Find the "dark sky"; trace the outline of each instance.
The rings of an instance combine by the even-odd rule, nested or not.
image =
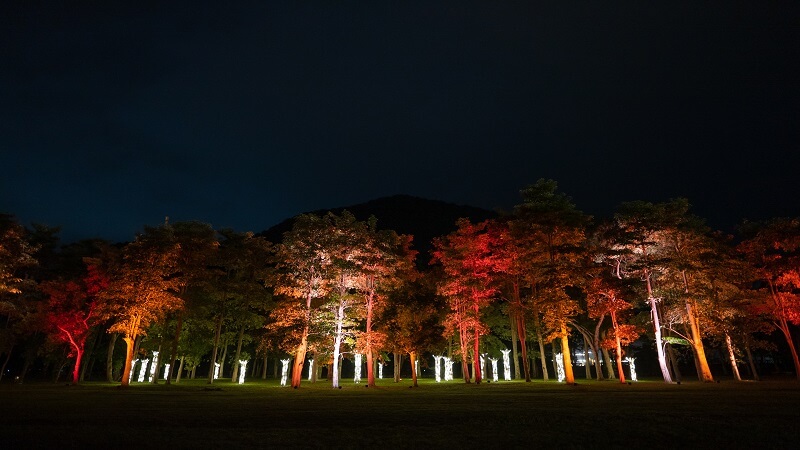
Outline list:
[[[259,231],[300,212],[355,203],[399,193],[483,207],[508,209],[520,200],[518,190],[542,177],[555,179],[583,210],[597,215],[610,214],[620,201],[639,200],[659,201],[683,195],[716,227],[730,229],[743,218],[800,215],[800,16],[795,1],[712,2],[684,1],[583,2],[579,1],[526,2],[341,1],[279,2],[138,1],[124,7],[113,1],[3,2],[0,11],[0,211],[15,214],[20,221],[62,226],[65,241],[94,236],[127,241],[143,226],[170,220],[201,220],[220,227]]]

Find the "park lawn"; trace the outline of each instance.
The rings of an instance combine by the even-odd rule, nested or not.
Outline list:
[[[253,380],[241,385],[219,380],[209,387],[204,380],[183,381],[178,385],[133,384],[125,390],[113,384],[88,382],[80,386],[45,384],[0,384],[0,429],[4,448],[222,448],[465,448],[725,448],[796,448],[800,434],[800,383],[793,381],[686,383],[671,386],[654,380],[622,385],[613,381],[579,381],[577,387],[551,382],[505,382],[468,385],[458,381],[438,383],[425,379],[413,390],[408,381],[379,380],[375,389],[345,381],[342,389],[332,390],[327,382],[304,383],[299,390],[279,386],[276,381]]]

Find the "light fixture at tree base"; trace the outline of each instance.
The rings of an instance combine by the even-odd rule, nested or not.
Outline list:
[[[494,358],[490,358],[492,370],[492,381],[497,382],[498,380],[498,359]]]
[[[282,364],[281,386],[285,386],[287,381],[288,370],[290,359],[283,359],[281,360]]]
[[[144,382],[145,377],[147,372],[147,366],[149,362],[149,359],[145,359],[141,361],[141,365],[140,370],[138,377],[138,382]]]
[[[354,383],[358,384],[361,380],[362,355],[357,353],[356,355],[355,353],[355,364]]]
[[[243,384],[245,379],[245,374],[246,368],[248,361],[246,360],[241,360],[239,361],[240,367],[238,380],[238,384]]]
[[[503,354],[504,379],[506,381],[512,380],[511,379],[510,361],[509,354],[510,350],[506,349],[505,349],[501,351]]]

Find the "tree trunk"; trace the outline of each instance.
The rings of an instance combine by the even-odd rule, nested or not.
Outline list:
[[[268,364],[268,354],[265,354],[263,360],[263,364],[261,378],[265,380],[266,380],[267,376]]]
[[[738,368],[733,347],[729,333],[725,333],[725,337],[728,354],[731,365],[732,371],[736,380],[741,382],[741,377]]]
[[[412,386],[414,387],[418,387],[418,375],[416,369],[417,355],[415,351],[411,351],[413,352],[409,352],[410,362],[411,362],[412,382]]]
[[[241,326],[237,342],[237,346],[233,365],[232,376],[231,380],[234,383],[238,382],[238,375],[240,368],[239,360],[241,353],[241,349],[243,341],[244,330],[244,326]]]
[[[165,375],[167,385],[171,384],[174,362],[176,360],[177,356],[179,342],[182,329],[183,315],[183,311],[179,311],[178,314],[176,326],[176,331],[170,349],[169,359],[167,361],[170,365]],[[180,380],[180,370],[178,373],[176,383]],[[181,367],[183,363],[183,358],[181,358]]]
[[[607,372],[607,379],[615,379],[616,377],[614,370],[614,365],[609,354],[608,350],[602,347],[601,351],[604,359]]]
[[[614,331],[615,336],[616,352],[616,357],[617,371],[619,375],[619,380],[623,385],[626,381],[622,363],[622,352],[621,341],[619,336],[618,327],[618,323],[616,318],[616,314],[613,310],[611,313],[612,324]]]
[[[161,352],[162,346],[160,342],[157,351],[158,355],[153,357],[151,368],[151,373],[153,373],[153,377],[152,384],[157,384],[158,382],[159,373],[162,360],[161,356]]]
[[[473,343],[473,357],[474,379],[476,384],[481,384],[482,378],[482,371],[480,353],[480,336],[477,328],[474,332]]]
[[[521,379],[520,369],[519,365],[518,342],[517,344],[518,336],[517,327],[516,316],[512,311],[509,315],[512,347],[512,357],[514,369],[514,379]]]
[[[12,344],[6,353],[6,357],[3,363],[2,368],[0,368],[0,381],[2,380],[3,374],[4,374],[8,363],[12,354],[13,349],[15,345]]]
[[[394,382],[397,383],[401,380],[402,355],[399,351],[395,350],[393,353],[394,359],[394,363],[393,367],[394,371]]]
[[[585,364],[584,362],[585,372],[585,376],[587,380],[592,379],[591,368],[589,357],[588,344],[587,340],[585,336],[583,336],[583,348],[584,356]]]
[[[598,320],[598,322],[595,327],[593,339],[591,342],[591,347],[593,352],[595,356],[595,368],[597,375],[597,380],[599,381],[604,379],[601,362],[601,352],[600,335],[601,327],[604,321],[605,315],[604,313]]]
[[[800,359],[792,338],[790,329],[787,320],[782,317],[779,323],[780,326],[778,327],[784,336],[790,350],[790,351],[794,365],[795,372],[797,380],[800,380]]]
[[[655,342],[659,364],[664,382],[669,383],[673,382],[671,375],[667,366],[666,356],[664,351],[659,312],[657,306],[657,301],[653,295],[652,287],[649,270],[645,269],[644,272],[644,278],[646,283],[647,295],[647,302],[650,306],[651,310],[651,318],[653,322],[655,337]]]
[[[177,385],[180,381],[182,372],[184,365],[185,360],[185,356],[181,356],[179,359],[180,361],[179,366],[176,372],[175,382]],[[170,372],[171,374],[171,369]]]
[[[670,360],[670,364],[674,373],[675,380],[679,382],[682,381],[682,375],[679,366],[677,358],[674,350],[671,345],[667,344],[666,347],[668,355]]]
[[[128,387],[130,378],[130,374],[132,367],[132,363],[134,352],[135,343],[136,339],[126,336],[122,338],[126,344],[126,357],[123,371],[122,373],[121,386]]]
[[[343,339],[344,304],[341,298],[336,313],[336,329],[335,333],[333,361],[334,365],[333,369],[332,388],[340,388],[339,382],[340,374],[339,370],[340,362],[339,360],[341,344]]]
[[[367,363],[367,387],[375,387],[374,366],[374,357],[372,345],[372,331],[373,309],[375,299],[373,291],[367,297],[366,305],[367,307],[365,330],[367,341],[366,357]],[[372,283],[374,286],[374,281]]]
[[[529,367],[527,361],[528,361],[527,340],[527,333],[525,321],[524,316],[520,314],[516,317],[517,321],[517,333],[520,345],[522,355],[522,359],[527,362],[524,364],[524,370],[523,370],[526,382],[531,382],[531,375]]]
[[[536,333],[540,352],[540,356],[542,367],[543,380],[548,382],[549,378],[548,373],[547,362],[545,352],[545,348],[538,317],[538,313],[536,316]]]
[[[562,356],[564,364],[565,380],[567,384],[575,384],[575,381],[571,361],[571,356],[569,347],[568,336],[568,332],[565,324],[562,321],[561,328],[561,338]]]
[[[89,347],[89,351],[88,355],[85,355],[78,382],[84,381],[86,373],[89,369],[90,364],[92,361],[94,352],[96,347],[99,340],[99,332],[95,332],[93,338],[92,343]]]
[[[752,378],[756,381],[760,381],[758,373],[756,369],[748,341],[745,341],[745,350],[752,375]]]
[[[217,318],[217,322],[215,332],[214,344],[212,354],[210,361],[210,365],[208,377],[208,384],[213,384],[214,379],[215,365],[217,359],[217,355],[221,332],[222,324],[223,319],[221,315]]]

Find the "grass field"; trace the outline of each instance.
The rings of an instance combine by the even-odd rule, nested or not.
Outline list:
[[[90,383],[75,387],[49,384],[0,384],[0,448],[135,448],[148,450],[166,448],[463,448],[778,448],[796,448],[800,443],[800,382],[784,381],[663,384],[655,380],[624,385],[613,382],[580,381],[576,387],[550,382],[506,382],[472,385],[455,382],[439,383],[423,379],[418,388],[409,388],[410,381],[381,380],[375,389],[345,382],[342,390],[332,390],[327,383],[305,384],[298,390],[278,386],[277,381],[250,381],[242,386],[219,380],[210,390],[204,381],[195,380],[175,385],[133,385],[123,390],[112,384]]]

